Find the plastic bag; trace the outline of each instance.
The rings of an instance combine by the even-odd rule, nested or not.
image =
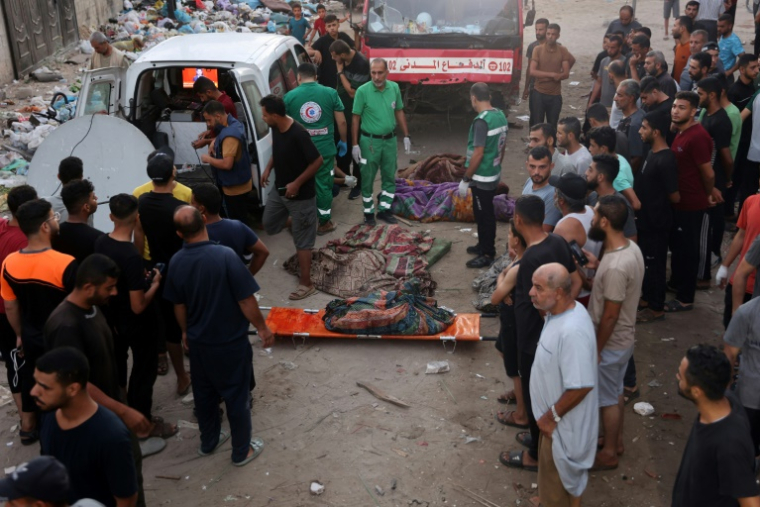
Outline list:
[[[91,55],[94,53],[94,49],[90,43],[89,40],[82,40],[78,46],[80,51],[84,54]]]

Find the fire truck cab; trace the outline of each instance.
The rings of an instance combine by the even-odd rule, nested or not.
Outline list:
[[[401,86],[407,106],[413,110],[419,106],[440,111],[451,110],[463,104],[469,104],[469,86],[475,82],[486,82],[491,87],[494,105],[501,108],[517,101],[522,64],[522,49],[523,29],[521,0],[365,0],[361,28],[362,51],[370,60],[380,57],[388,62],[389,78]]]

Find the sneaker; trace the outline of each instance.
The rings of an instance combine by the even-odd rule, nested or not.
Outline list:
[[[471,260],[466,263],[466,267],[471,268],[484,268],[489,267],[494,263],[494,258],[490,256],[485,255],[481,255]]]
[[[364,225],[375,226],[377,225],[374,214],[365,214],[364,217]]]
[[[479,244],[467,247],[466,252],[467,253],[473,255],[481,255],[481,250]]]
[[[360,197],[361,195],[361,189],[357,186],[350,190],[348,197],[349,200],[354,200]]]
[[[399,222],[398,221],[393,215],[390,211],[385,211],[377,214],[377,218],[389,224],[396,224]]]
[[[336,227],[332,221],[328,221],[324,223],[319,225],[317,231],[317,235],[321,236],[333,231],[337,228]]]

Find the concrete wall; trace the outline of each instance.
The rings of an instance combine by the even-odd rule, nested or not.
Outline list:
[[[11,82],[14,76],[14,70],[11,49],[9,44],[3,10],[0,8],[0,84],[5,84]]]
[[[109,18],[113,17],[123,9],[123,1],[119,0],[75,0],[75,5],[78,25],[80,29],[80,35],[84,28],[88,28],[87,33],[95,30],[102,24],[106,23]]]

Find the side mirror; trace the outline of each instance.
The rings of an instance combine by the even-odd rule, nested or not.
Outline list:
[[[536,15],[535,4],[534,0],[532,0],[531,8],[526,14],[526,16],[524,24],[525,27],[533,25],[534,21]]]

